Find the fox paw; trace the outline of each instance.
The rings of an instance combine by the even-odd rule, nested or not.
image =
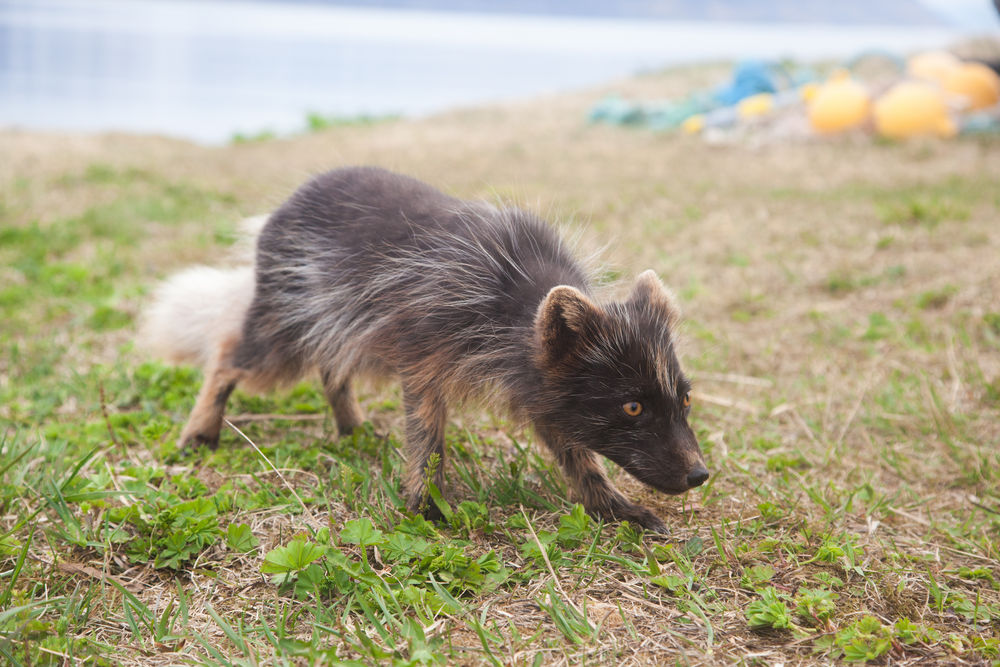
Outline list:
[[[443,521],[445,517],[435,503],[429,502],[423,510],[422,514],[427,521],[436,522]]]
[[[629,509],[627,513],[624,513],[618,518],[627,520],[631,523],[637,524],[647,531],[659,534],[668,534],[668,529],[664,522],[651,511],[643,507],[637,505]]]
[[[609,510],[591,512],[594,516],[599,516],[607,520],[628,521],[632,524],[640,526],[647,531],[660,534],[668,534],[668,529],[664,522],[656,515],[645,507],[631,503],[624,503]]]
[[[416,514],[422,515],[427,520],[433,522],[441,522],[445,517],[434,501],[426,494],[419,497],[412,497],[407,500],[407,509]]]
[[[203,445],[213,450],[217,449],[219,442],[219,434],[212,436],[200,433],[183,433],[178,441],[178,449],[191,449]]]

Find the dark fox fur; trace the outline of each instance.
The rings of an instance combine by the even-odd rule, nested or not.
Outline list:
[[[549,226],[529,212],[452,198],[417,180],[376,168],[343,168],[323,174],[307,183],[269,217],[258,237],[254,270],[195,269],[165,284],[146,324],[172,359],[203,362],[206,379],[180,441],[217,445],[226,401],[237,384],[258,391],[297,379],[317,368],[341,432],[349,433],[364,420],[351,387],[356,376],[399,376],[405,403],[407,472],[404,487],[410,509],[434,513],[425,496],[428,464],[436,454],[433,480],[440,488],[444,461],[444,435],[448,405],[479,398],[529,424],[555,455],[587,511],[599,517],[631,520],[649,529],[663,531],[664,523],[648,510],[627,500],[607,479],[597,455],[606,456],[646,484],[665,493],[682,493],[709,477],[696,440],[687,423],[690,387],[675,356],[672,332],[680,317],[674,299],[651,270],[639,275],[627,300],[600,304],[593,299],[590,278]]]

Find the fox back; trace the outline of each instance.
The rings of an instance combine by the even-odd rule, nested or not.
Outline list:
[[[244,332],[246,339],[237,362],[253,363],[276,377],[298,378],[304,368],[319,366],[341,380],[355,374],[382,376],[393,372],[417,383],[433,383],[454,399],[478,393],[511,398],[520,367],[528,363],[535,310],[551,286],[569,283],[588,290],[589,278],[548,225],[526,212],[454,199],[414,179],[377,169],[347,169],[323,174],[302,188],[272,215],[259,237],[256,264],[257,289]]]

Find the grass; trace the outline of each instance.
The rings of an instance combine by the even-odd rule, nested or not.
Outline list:
[[[309,133],[321,132],[333,128],[367,126],[395,121],[401,117],[397,114],[380,115],[364,114],[354,116],[332,115],[311,111],[306,114],[304,132]],[[271,141],[277,139],[279,135],[275,131],[266,129],[253,133],[235,133],[230,140],[234,144],[241,144]]]
[[[997,140],[984,137],[915,145],[835,140],[756,147],[703,145],[698,139],[583,126],[584,110],[607,91],[593,91],[514,106],[464,111],[426,119],[333,125],[308,136],[211,148],[147,137],[70,137],[0,133],[0,326],[0,661],[14,665],[95,664],[754,664],[831,662],[1000,664],[1000,290]],[[648,536],[627,523],[601,525],[576,506],[557,468],[526,432],[475,408],[454,416],[447,435],[446,486],[435,498],[447,520],[433,525],[401,509],[400,394],[392,385],[362,395],[372,424],[342,439],[314,382],[263,398],[236,393],[219,450],[178,453],[175,442],[201,380],[197,369],[167,367],[147,358],[132,342],[137,315],[158,278],[188,263],[218,261],[232,244],[237,220],[278,204],[308,173],[347,163],[378,163],[415,174],[464,197],[511,197],[578,231],[585,252],[604,245],[605,276],[626,279],[651,266],[675,287],[685,306],[684,363],[697,386],[692,420],[714,475],[705,486],[678,499],[656,495],[608,464],[616,484],[666,519],[670,536]],[[680,86],[692,73],[678,70],[623,83],[637,94]]]

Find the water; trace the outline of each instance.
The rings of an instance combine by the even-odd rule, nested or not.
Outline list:
[[[89,131],[120,130],[167,134],[207,142],[223,142],[238,132],[291,132],[303,128],[307,111],[346,116],[365,114],[417,114],[582,87],[665,65],[710,59],[795,57],[800,59],[848,57],[870,47],[897,52],[945,45],[957,36],[951,29],[870,26],[767,25],[463,14],[238,1],[116,0],[0,0],[0,126]]]

